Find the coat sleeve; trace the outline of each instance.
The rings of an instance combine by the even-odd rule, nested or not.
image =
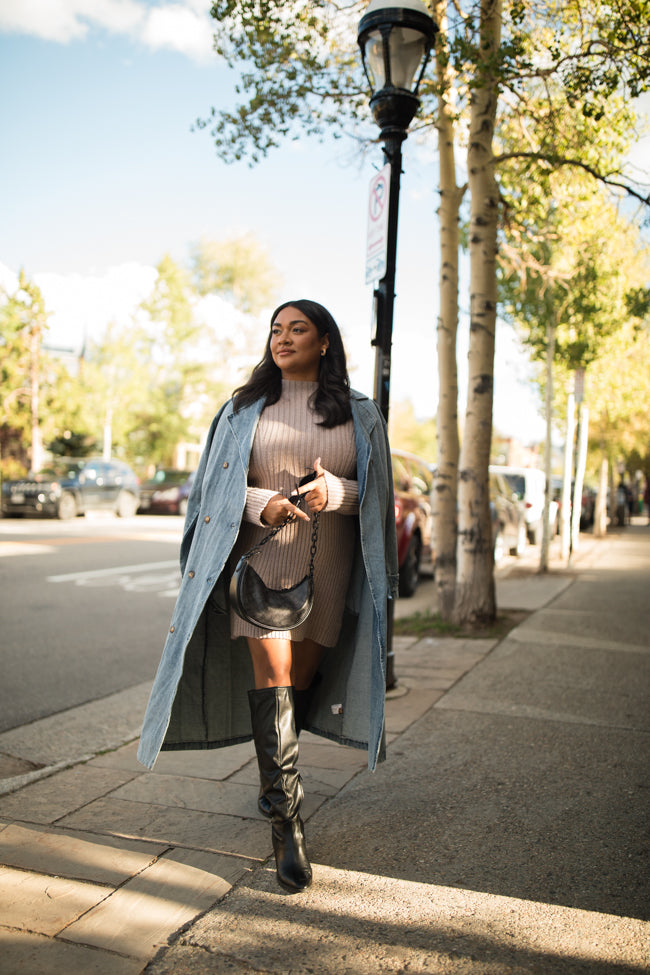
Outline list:
[[[215,434],[221,418],[228,404],[224,404],[213,420],[209,430],[205,446],[194,479],[188,499],[188,503],[180,551],[180,560],[181,574],[184,574],[194,534],[196,524],[201,505],[205,473]]]

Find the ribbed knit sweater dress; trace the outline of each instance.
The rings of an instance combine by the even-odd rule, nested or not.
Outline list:
[[[246,508],[238,539],[233,552],[233,568],[241,555],[262,539],[270,529],[259,520],[261,513],[272,496],[280,492],[289,498],[301,477],[313,470],[316,459],[320,457],[326,476],[328,498],[326,508],[321,512],[314,569],[314,603],[309,618],[299,627],[290,631],[265,631],[244,621],[231,609],[231,636],[267,636],[289,638],[295,641],[310,638],[324,646],[335,646],[339,634],[353,557],[358,505],[354,428],[352,420],[329,430],[316,424],[320,418],[309,408],[308,399],[317,388],[317,382],[283,380],[281,397],[277,403],[265,408],[260,417],[250,457]],[[251,564],[267,585],[273,588],[289,587],[301,580],[308,571],[313,515],[308,523],[298,518],[285,527],[252,558]]]

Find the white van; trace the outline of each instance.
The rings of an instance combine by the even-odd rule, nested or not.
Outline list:
[[[524,468],[496,465],[490,466],[490,470],[503,475],[511,488],[524,503],[528,538],[532,545],[541,542],[544,504],[545,475],[543,471],[535,468]],[[557,502],[551,500],[549,512],[549,521],[552,535],[557,517]]]

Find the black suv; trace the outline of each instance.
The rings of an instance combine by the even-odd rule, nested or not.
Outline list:
[[[40,514],[55,516],[66,521],[91,510],[112,510],[120,517],[132,517],[138,508],[140,489],[139,480],[130,467],[119,461],[105,461],[101,459],[87,459],[62,458],[53,460],[39,472],[20,480],[5,481],[2,486],[2,513],[5,517]]]

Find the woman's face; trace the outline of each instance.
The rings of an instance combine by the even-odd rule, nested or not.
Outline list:
[[[283,379],[306,381],[314,381],[318,380],[319,362],[322,354],[329,344],[328,335],[320,336],[316,327],[303,313],[293,306],[287,306],[278,313],[271,328],[270,350],[274,362],[281,371]]]

